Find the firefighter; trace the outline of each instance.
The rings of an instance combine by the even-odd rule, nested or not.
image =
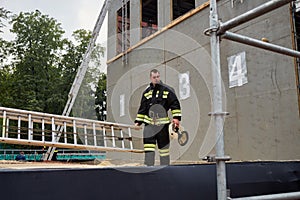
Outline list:
[[[156,69],[152,69],[150,72],[150,78],[151,82],[149,87],[144,91],[142,95],[141,102],[135,121],[135,126],[140,126],[144,123],[145,125],[143,133],[143,137],[145,157],[145,165],[149,166],[153,166],[155,161],[155,155],[156,143],[159,151],[160,159],[160,165],[170,165],[169,145],[170,141],[169,136],[168,127],[170,123],[170,119],[167,113],[171,109],[172,117],[172,121],[178,128],[181,118],[181,112],[180,103],[175,93],[174,89],[167,85],[162,83],[160,79],[160,72]]]

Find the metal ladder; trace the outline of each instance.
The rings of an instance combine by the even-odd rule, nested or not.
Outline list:
[[[86,73],[91,56],[92,51],[94,47],[101,28],[106,15],[106,14],[110,8],[112,1],[113,0],[105,0],[93,30],[91,39],[90,40],[89,44],[85,53],[83,57],[83,61],[79,67],[76,75],[71,88],[68,95],[68,99],[63,112],[62,115],[65,116],[69,116],[73,106],[83,80]],[[55,150],[55,146],[48,148],[46,156],[43,160],[51,160],[54,152]],[[59,132],[63,132],[63,127],[58,126],[57,129]],[[56,140],[59,140],[60,136],[59,134],[57,138],[56,136]]]
[[[2,123],[0,139],[0,143],[27,145],[38,146],[44,146],[60,148],[104,151],[109,151],[130,152],[141,153],[144,151],[140,149],[133,149],[134,140],[137,142],[141,139],[132,137],[132,129],[138,130],[135,126],[130,125],[106,122],[94,120],[56,115],[10,108],[0,107],[0,120]],[[62,127],[62,130],[58,130],[57,127]]]

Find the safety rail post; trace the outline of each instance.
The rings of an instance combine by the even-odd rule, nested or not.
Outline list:
[[[105,126],[101,127],[103,128],[103,135],[104,147],[107,147],[106,134],[106,130]]]
[[[64,143],[67,144],[67,126],[65,121],[63,122],[64,126],[63,128],[64,134]]]
[[[77,121],[73,120],[73,135],[74,141],[73,141],[76,146],[77,144],[77,137],[76,126],[76,122]]]
[[[8,138],[9,128],[9,120],[10,122],[9,117],[7,117],[6,122],[6,130],[5,137]]]
[[[55,130],[56,132],[55,128],[55,124],[54,117],[52,117],[51,120],[52,124],[51,122],[52,126],[52,142],[56,142],[55,137]]]
[[[120,133],[120,135],[122,139],[122,147],[124,150],[125,146],[123,135],[123,132],[121,128]]]
[[[5,137],[6,127],[6,111],[3,111],[3,116],[2,129],[2,137],[4,138]]]
[[[96,129],[95,123],[94,122],[92,123],[93,131],[94,145],[95,146],[97,146],[97,142]]]
[[[20,133],[21,135],[21,118],[22,117],[18,116],[18,123],[17,130],[18,128],[17,133],[18,133],[17,138],[20,139],[21,137]]]
[[[130,145],[130,149],[133,149],[133,143],[131,138],[132,138],[131,132],[131,128],[129,126],[128,129],[128,133],[130,140],[129,139],[130,143],[129,141]]]
[[[32,118],[31,125],[31,140],[33,140],[34,130],[33,120]]]
[[[45,121],[43,117],[42,120],[42,142],[45,142]]]
[[[115,138],[114,131],[114,127],[112,124],[111,128],[112,140],[112,144],[114,148],[115,146]]]
[[[31,140],[31,114],[28,114],[28,140]]]
[[[85,145],[88,145],[88,141],[87,130],[87,126],[88,125],[84,124],[84,135]]]

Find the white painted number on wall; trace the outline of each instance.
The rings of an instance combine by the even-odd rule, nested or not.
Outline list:
[[[185,73],[179,74],[179,96],[180,100],[182,100],[186,99],[190,97],[190,85],[189,72],[187,72]]]
[[[120,117],[125,116],[125,94],[121,94],[120,97]]]
[[[229,88],[231,88],[244,85],[244,84],[248,83],[247,75],[246,58],[245,52],[242,52],[240,53],[227,58],[228,62],[229,78]]]

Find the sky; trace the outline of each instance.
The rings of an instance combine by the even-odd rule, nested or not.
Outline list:
[[[71,39],[72,32],[79,29],[93,30],[101,9],[104,2],[104,0],[0,0],[0,7],[4,7],[6,10],[10,11],[14,14],[18,14],[21,12],[31,12],[37,10],[41,11],[42,14],[48,15],[53,18],[57,20],[61,25],[62,29],[66,32],[64,36]],[[106,47],[107,35],[107,16],[102,26],[97,42]],[[3,29],[3,32],[0,36],[5,39],[10,40],[14,37],[9,33],[10,25],[7,25],[7,27]],[[103,60],[101,69],[106,73],[106,55]]]

